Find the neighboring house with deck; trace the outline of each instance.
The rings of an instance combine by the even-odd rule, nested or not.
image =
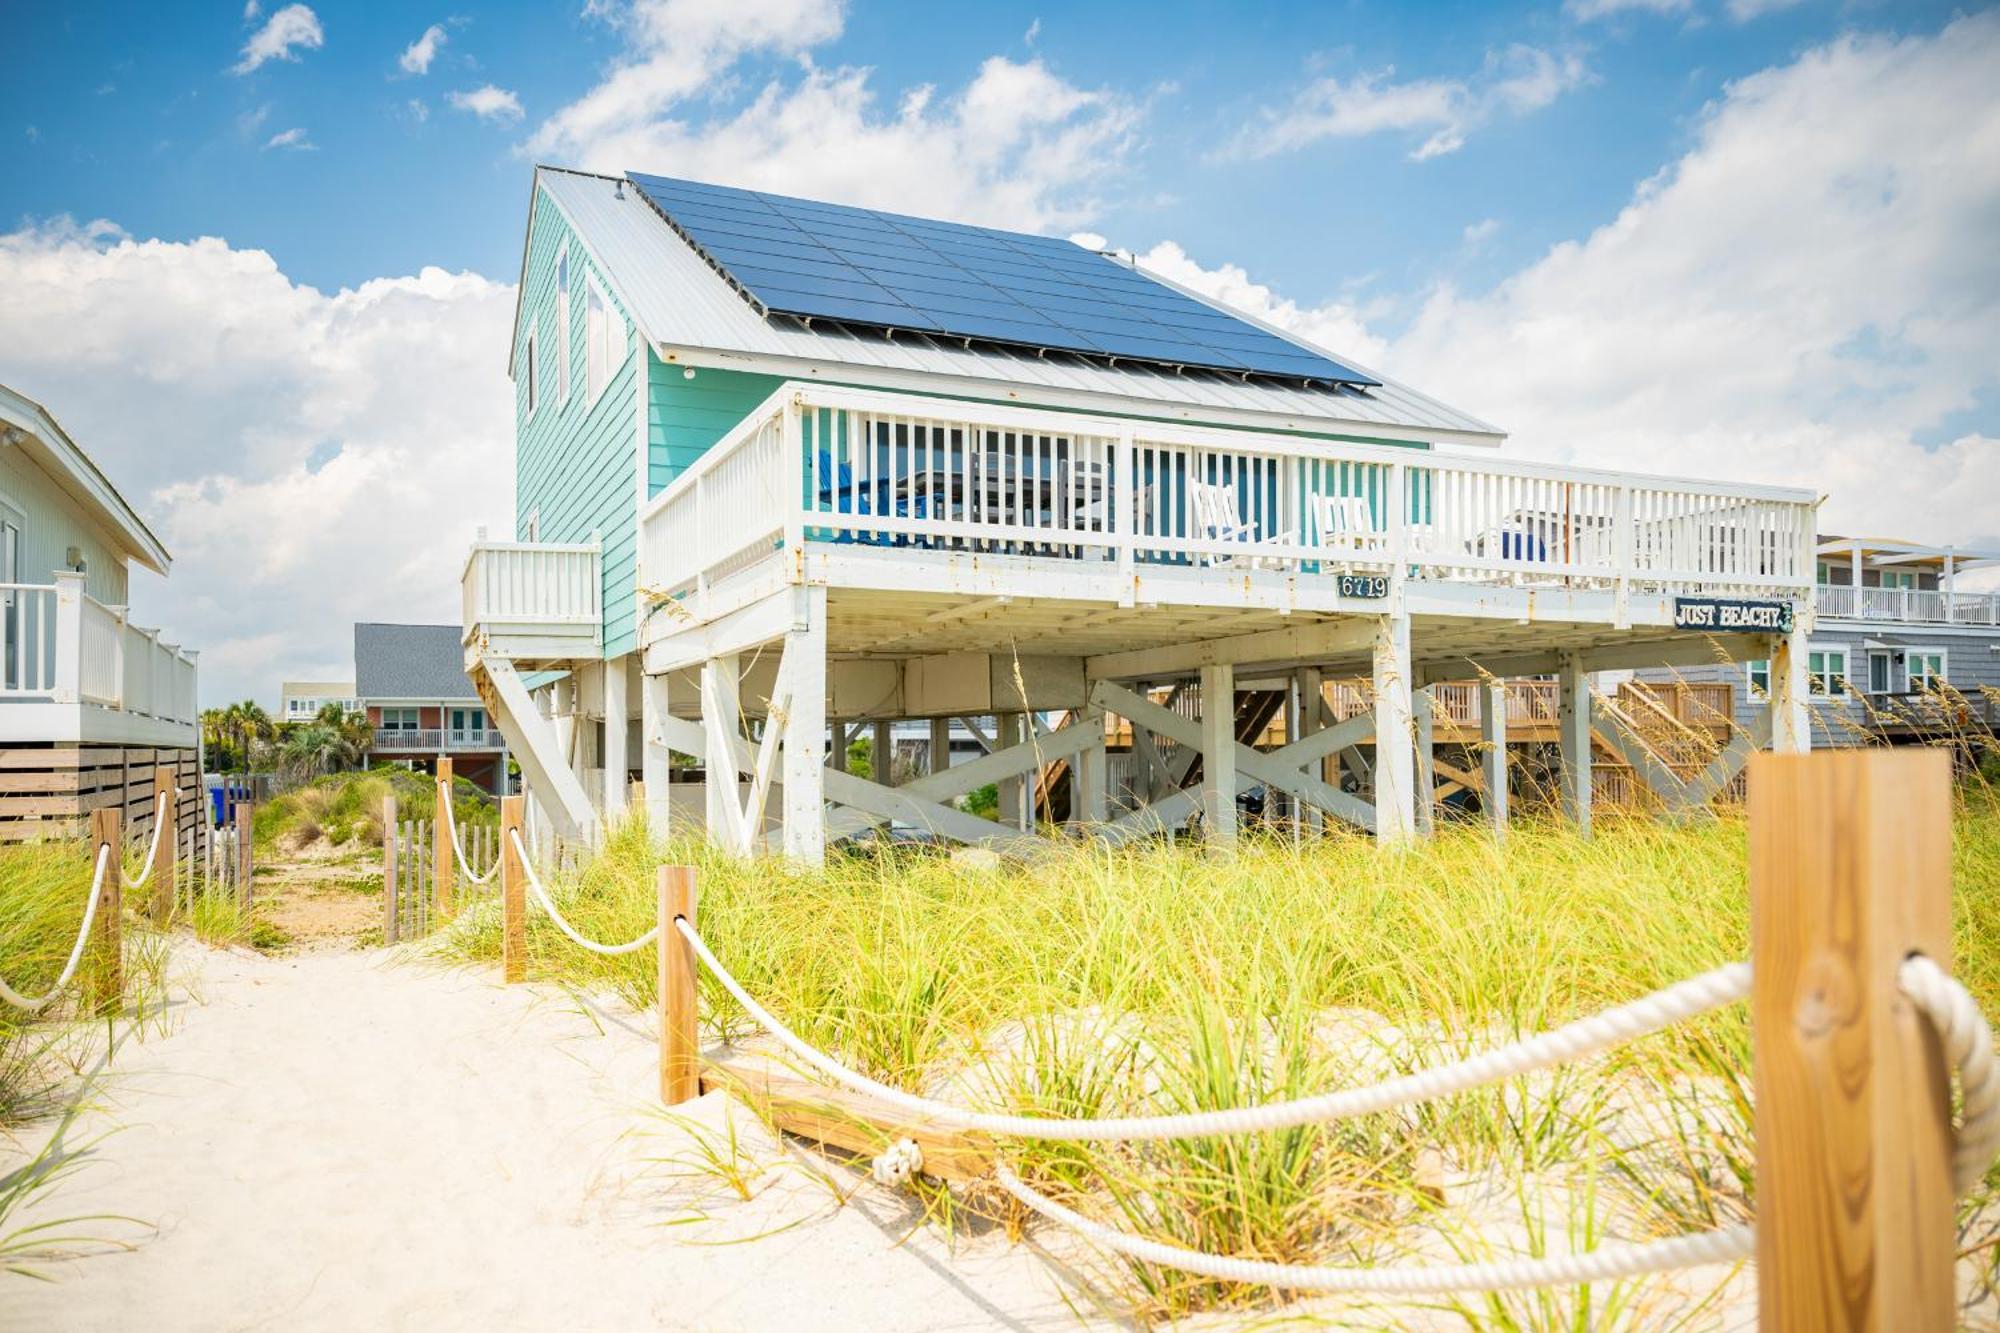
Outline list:
[[[183,793],[179,821],[191,829],[201,807],[196,654],[133,622],[127,578],[133,565],[166,576],[170,555],[118,489],[44,407],[11,388],[0,384],[0,840],[75,834],[91,810],[121,808],[130,834],[148,837],[153,821],[155,767],[173,766]]]
[[[1815,745],[1828,746],[1913,742],[2000,732],[2000,591],[1962,590],[1959,575],[2000,567],[2000,554],[1908,540],[1823,536],[1816,551],[1815,623],[1805,649]],[[1756,658],[1740,664],[1704,664],[1678,673],[1685,681],[1728,681],[1738,687],[1737,722],[1748,726],[1769,692],[1769,661]],[[1644,672],[1651,679],[1667,673]]]
[[[1234,837],[1241,794],[1258,786],[1314,824],[1337,820],[1393,841],[1421,831],[1449,780],[1501,819],[1511,784],[1508,681],[1546,678],[1565,807],[1588,820],[1598,710],[1587,687],[1591,672],[1707,661],[1719,636],[1732,659],[1777,658],[1764,732],[1785,749],[1806,744],[1803,637],[1817,547],[1811,491],[1510,461],[1490,424],[1135,267],[1065,241],[634,174],[616,177],[542,167],[533,178],[509,367],[517,400],[515,540],[476,542],[464,567],[463,661],[520,762],[533,805],[560,835],[585,837],[625,808],[636,775],[654,821],[690,819],[729,846],[816,859],[836,839],[892,828],[1032,854],[1051,819],[1112,841],[1197,822],[1209,838]],[[838,737],[922,720],[941,758],[953,733],[979,735],[981,756],[896,783],[854,776],[827,762]],[[1440,773],[1432,686],[1471,681],[1484,692],[1477,772]],[[968,816],[954,801],[987,783],[1000,787],[1000,823]],[[1365,706],[1339,715],[1329,682],[1359,679]],[[1735,746],[1697,786],[1729,781],[1745,757]],[[1129,758],[1114,785],[1107,750],[1122,736]]]
[[[439,757],[450,757],[455,775],[473,781],[489,792],[503,792],[509,749],[464,669],[458,628],[447,625],[357,623],[354,628],[355,681],[352,688],[355,710],[365,712],[373,734],[368,764],[394,763],[435,774]]]

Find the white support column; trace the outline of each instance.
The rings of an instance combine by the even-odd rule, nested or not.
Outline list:
[[[1234,669],[1231,664],[1204,666],[1200,669],[1201,711],[1200,726],[1202,775],[1201,800],[1206,836],[1215,846],[1233,846],[1237,833],[1237,784]]]
[[[1509,778],[1508,749],[1508,692],[1505,680],[1490,680],[1481,687],[1482,774],[1484,782],[1483,808],[1496,836],[1504,836],[1508,818]]]
[[[873,722],[871,744],[871,776],[879,785],[894,786],[894,742],[893,721],[879,719]]]
[[[1373,652],[1373,683],[1375,699],[1375,762],[1373,774],[1377,841],[1385,846],[1408,841],[1415,832],[1414,749],[1412,741],[1412,690],[1410,660],[1410,622],[1407,613],[1400,611],[1380,617]]]
[[[626,808],[629,778],[628,734],[629,730],[628,657],[621,656],[606,662],[603,668],[604,725],[602,806],[607,824],[623,815]]]
[[[733,756],[741,726],[739,656],[731,654],[706,660],[701,667],[701,713],[707,751],[705,773],[705,826],[709,842],[725,846],[741,845],[736,827],[741,817],[738,770]]]
[[[1810,751],[1812,742],[1808,665],[1808,631],[1795,628],[1789,635],[1773,636],[1769,666],[1769,701],[1772,749],[1780,753],[1805,753]]]
[[[1033,827],[1032,813],[1026,811],[1026,800],[1029,794],[1028,784],[1020,777],[1014,776],[997,783],[998,816],[1003,824],[1025,831]],[[1008,749],[1025,741],[1024,715],[1019,713],[1001,713],[995,715],[994,747],[999,750]]]
[[[1417,833],[1429,837],[1435,831],[1435,697],[1431,686],[1424,686],[1412,692],[1413,733],[1415,750],[1414,821]]]
[[[1296,694],[1299,718],[1299,740],[1306,739],[1324,729],[1322,704],[1323,694],[1323,677],[1321,669],[1316,667],[1303,667],[1296,672]],[[1324,816],[1316,806],[1300,802],[1299,818],[1305,831],[1317,835],[1324,829]],[[1338,769],[1337,756],[1317,761],[1320,779],[1337,785]]]
[[[1562,654],[1558,677],[1559,703],[1558,734],[1561,773],[1560,786],[1563,811],[1582,835],[1589,836],[1591,829],[1592,784],[1592,744],[1590,722],[1589,676],[1583,668],[1581,655],[1573,650]]]
[[[943,773],[950,765],[950,733],[951,721],[949,717],[935,717],[929,720],[929,741],[926,765],[929,774]]]
[[[1086,712],[1080,719],[1087,724],[1094,723],[1099,731],[1094,741],[1078,752],[1071,770],[1070,823],[1086,829],[1104,825],[1108,816],[1108,762],[1103,732],[1104,718],[1100,713]]]
[[[830,732],[829,745],[826,761],[827,766],[844,771],[846,766],[846,755],[849,742],[849,736],[846,724],[840,721],[833,721],[829,723]]]
[[[641,706],[642,718],[642,773],[645,790],[646,814],[650,834],[655,843],[662,842],[671,835],[671,751],[667,743],[665,719],[669,716],[669,674],[642,676]]]
[[[823,863],[826,843],[825,792],[827,757],[821,750],[828,736],[826,709],[827,690],[826,591],[823,585],[798,588],[799,607],[793,628],[786,638],[784,665],[790,685],[782,739],[782,843],[786,856],[812,866]]]

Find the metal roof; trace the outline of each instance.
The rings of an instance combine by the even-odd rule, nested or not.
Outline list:
[[[465,670],[461,627],[456,626],[364,623],[354,625],[355,696],[361,700],[477,701],[477,692]]]
[[[726,367],[921,391],[976,395],[1169,419],[1386,438],[1492,445],[1505,437],[1497,428],[1357,365],[1382,384],[1366,391],[1307,388],[1203,372],[1182,373],[1100,364],[1073,357],[901,333],[891,337],[761,315],[645,202],[637,187],[614,178],[539,166],[534,208],[551,199],[613,288],[614,294],[664,361],[687,365]],[[1318,354],[1299,338],[1148,272],[1148,276]]]

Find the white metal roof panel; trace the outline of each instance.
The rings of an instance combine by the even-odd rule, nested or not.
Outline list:
[[[1373,372],[1382,384],[1363,393],[1288,386],[1201,373],[1183,374],[1101,365],[1070,358],[900,334],[892,338],[850,332],[836,325],[805,326],[786,320],[766,320],[664,221],[630,183],[619,193],[617,179],[542,166],[536,177],[607,276],[628,313],[663,357],[695,364],[761,363],[777,373],[821,375],[902,388],[977,393],[1183,420],[1240,421],[1276,428],[1496,445],[1504,435],[1499,429]]]

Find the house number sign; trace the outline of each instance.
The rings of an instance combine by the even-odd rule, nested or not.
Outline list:
[[[1389,589],[1389,581],[1386,575],[1359,575],[1343,574],[1338,577],[1337,592],[1342,597],[1369,599],[1387,598]]]

